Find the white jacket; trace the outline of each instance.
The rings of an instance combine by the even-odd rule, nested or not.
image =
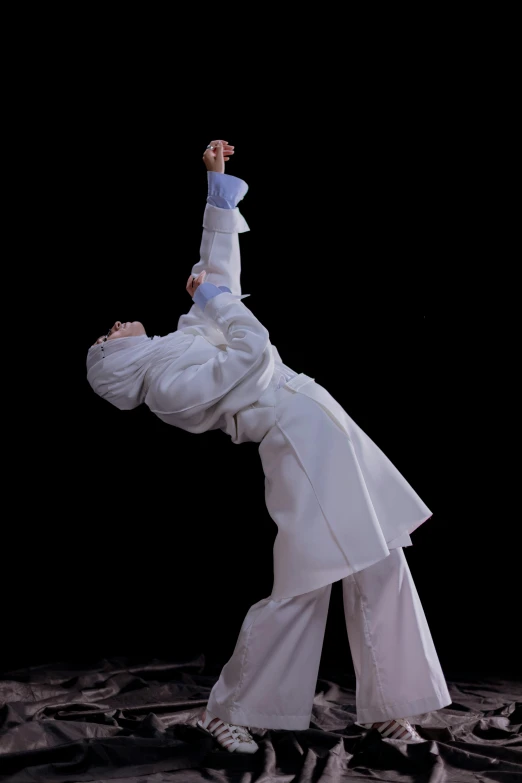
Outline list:
[[[387,556],[393,548],[411,544],[410,534],[432,514],[398,470],[322,386],[304,374],[297,374],[282,364],[265,328],[241,302],[239,233],[248,228],[239,211],[206,206],[200,260],[191,271],[195,275],[206,269],[208,282],[229,287],[233,293],[218,295],[207,303],[204,313],[195,305],[179,322],[179,329],[194,340],[180,357],[166,362],[150,385],[145,402],[164,421],[195,433],[221,426],[236,443],[249,440],[258,442],[265,478],[267,510],[279,528],[274,547],[274,584],[272,598],[279,599],[305,593],[367,567]]]
[[[162,421],[195,434],[218,428],[225,430],[236,443],[251,438],[239,434],[235,417],[238,412],[256,403],[275,377],[296,375],[282,366],[278,352],[270,343],[268,331],[241,301],[239,233],[247,231],[248,226],[238,209],[222,209],[207,204],[204,215],[203,236],[200,251],[200,261],[192,268],[192,274],[197,275],[204,269],[207,273],[206,281],[219,286],[227,286],[232,292],[218,295],[208,302],[204,312],[195,303],[188,314],[181,316],[177,329],[195,338],[182,355],[173,361],[165,361],[159,369],[157,361],[145,399],[147,405]]]

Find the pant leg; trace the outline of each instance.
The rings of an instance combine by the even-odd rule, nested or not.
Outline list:
[[[277,729],[302,730],[309,727],[327,618],[331,584],[314,591],[282,600],[264,599],[250,608],[243,623],[233,655],[223,669],[218,681],[212,690],[208,704],[209,712],[225,721],[238,725]]]
[[[450,705],[451,700],[423,609],[403,551],[398,547],[381,561],[344,579],[342,584],[345,615],[348,635],[357,682],[356,693],[357,719],[362,723],[412,716]]]

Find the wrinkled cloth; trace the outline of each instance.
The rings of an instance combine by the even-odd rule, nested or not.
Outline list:
[[[235,443],[257,442],[265,478],[265,499],[268,512],[279,529],[274,546],[274,599],[288,598],[325,586],[363,569],[388,556],[394,548],[411,545],[410,534],[431,516],[431,511],[388,458],[330,394],[312,378],[285,366],[265,327],[242,302],[239,233],[249,229],[238,209],[221,209],[206,204],[199,262],[192,269],[192,276],[207,272],[206,282],[199,288],[202,298],[178,321],[178,332],[190,340],[177,357],[156,354],[144,372],[145,405],[165,423],[195,434],[222,428]],[[216,294],[210,298],[202,295],[207,291]],[[124,338],[112,342],[124,343],[131,338]],[[130,366],[121,373],[137,371]],[[177,340],[176,333],[166,339]]]
[[[400,547],[372,566],[342,580],[345,622],[357,681],[357,719],[362,725],[437,710],[450,704],[451,700],[424,611],[403,551]],[[269,597],[254,604],[246,615],[232,656],[223,669],[209,700],[208,710],[223,721],[237,725],[253,725],[265,728],[300,730],[309,729],[332,585],[288,599],[276,601]]]
[[[177,331],[163,337],[150,337],[145,335],[116,338],[90,347],[87,356],[87,379],[95,392],[120,410],[131,410],[143,403],[155,371],[160,369],[165,363],[172,364],[183,354],[194,340],[190,335]]]
[[[203,656],[183,663],[155,660],[132,665],[122,659],[103,659],[88,666],[62,663],[0,674],[0,782],[5,783],[70,783],[84,781],[131,783],[195,783],[258,780],[273,783],[289,783],[294,780],[328,783],[375,780],[395,783],[504,781],[512,783],[522,779],[521,729],[522,721],[522,685],[489,678],[449,681],[452,703],[449,707],[414,719],[420,734],[430,742],[415,745],[384,739],[375,731],[367,732],[356,724],[354,676],[330,673],[319,680],[314,701],[311,728],[305,731],[253,731],[261,750],[253,756],[241,757],[215,748],[212,738],[201,733],[195,726],[216,678],[206,673]]]
[[[219,428],[225,430],[234,439],[236,413],[258,401],[275,374],[274,356],[267,331],[257,319],[234,294],[223,292],[207,301],[202,318],[206,318],[223,333],[226,350],[219,349],[204,337],[194,333],[190,347],[174,362],[157,360],[144,402],[156,416],[168,424],[196,434]]]
[[[411,545],[411,533],[431,517],[431,511],[389,459],[325,389],[301,372],[278,389],[272,384],[258,402],[236,416],[237,439],[260,441],[259,452],[265,476],[265,499],[267,510],[279,529],[274,545],[274,580],[272,598],[278,600],[306,593],[369,567],[388,556],[393,549]]]
[[[223,429],[234,439],[236,413],[257,401],[273,379],[277,354],[270,342],[268,331],[240,300],[243,296],[226,281],[213,279],[213,269],[226,259],[231,272],[240,267],[238,232],[249,230],[238,209],[219,209],[206,204],[200,262],[207,272],[210,284],[229,289],[207,301],[204,312],[195,304],[189,313],[178,320],[178,330],[162,338],[124,337],[103,342],[90,348],[87,357],[87,378],[95,392],[122,410],[132,409],[143,402],[160,418],[168,424],[193,433],[201,433],[214,429]]]

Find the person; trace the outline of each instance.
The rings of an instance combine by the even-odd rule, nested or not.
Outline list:
[[[285,366],[266,329],[241,299],[239,234],[250,229],[237,207],[249,188],[243,180],[225,173],[225,164],[236,151],[227,141],[214,140],[202,156],[208,171],[208,197],[204,215],[200,256],[185,286],[194,304],[179,320],[176,331],[162,337],[149,337],[141,322],[117,322],[87,350],[87,377],[94,391],[119,409],[130,410],[143,403],[162,421],[195,434],[221,428],[237,443],[257,441],[265,478],[267,510],[278,527],[274,548],[274,580],[272,594],[249,608],[232,656],[223,669],[197,725],[230,752],[253,753],[258,747],[249,728],[300,730],[309,728],[332,583],[342,579],[344,612],[356,678],[357,723],[365,728],[377,728],[385,738],[410,742],[423,741],[409,718],[447,706],[451,701],[427,621],[402,548],[411,545],[410,534],[431,516],[431,512],[396,468],[327,391],[312,378]]]

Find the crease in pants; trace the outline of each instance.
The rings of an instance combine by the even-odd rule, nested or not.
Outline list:
[[[218,681],[212,690],[208,704],[209,711],[223,720],[237,725],[300,730],[309,728],[332,586],[327,585],[317,590],[286,599],[266,598],[251,607],[242,626],[233,655],[223,669]]]
[[[357,722],[365,723],[417,715],[449,705],[451,701],[425,616],[402,548],[397,548],[381,561],[342,580],[345,619],[356,679]],[[233,655],[224,668],[209,698],[208,709],[216,716],[229,723],[260,728],[302,730],[309,727],[311,718],[331,590],[331,584],[316,590],[286,599],[266,598],[251,607],[244,620]]]

